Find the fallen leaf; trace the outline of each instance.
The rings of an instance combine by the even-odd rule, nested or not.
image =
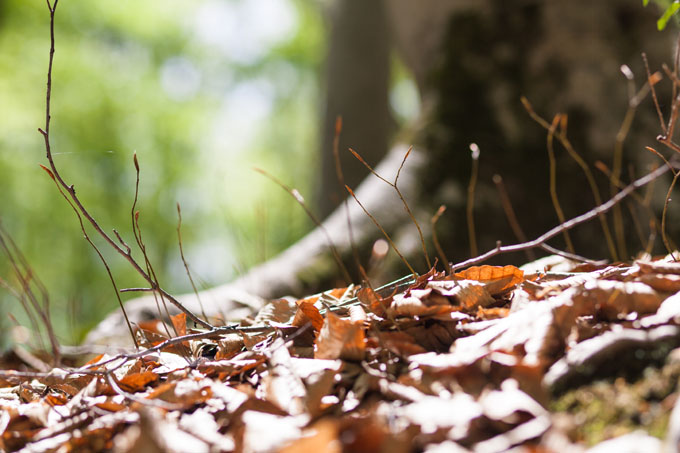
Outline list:
[[[475,280],[485,284],[487,291],[493,296],[501,293],[509,289],[523,281],[524,271],[512,265],[507,265],[502,267],[498,266],[483,265],[471,267],[463,271],[453,274],[453,278],[461,280]]]
[[[365,352],[365,336],[362,323],[354,323],[349,320],[341,318],[329,312],[316,341],[316,349],[314,355],[315,358],[328,359],[360,360],[364,358]]]

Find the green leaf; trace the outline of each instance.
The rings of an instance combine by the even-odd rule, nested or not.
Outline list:
[[[658,19],[657,24],[658,30],[663,30],[672,16],[675,15],[680,8],[680,3],[676,1],[671,4],[666,10],[660,19]]]
[[[643,0],[643,6],[645,7],[649,4],[649,0]]]

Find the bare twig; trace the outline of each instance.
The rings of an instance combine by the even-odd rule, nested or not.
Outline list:
[[[431,219],[432,238],[436,250],[442,260],[446,270],[447,274],[451,274],[450,263],[444,251],[439,242],[436,230],[436,224],[443,213],[445,212],[446,208],[444,205],[441,205],[435,214]]]
[[[393,182],[389,181],[380,175],[355,151],[351,147],[349,150],[372,174],[390,186],[395,190],[412,222],[413,222],[416,227],[420,237],[421,245],[428,269],[431,268],[431,264],[427,250],[423,233],[418,222],[417,221],[403,195],[398,187],[398,180],[401,171],[406,161],[412,150],[412,147],[409,147],[397,171],[397,173]]]
[[[357,248],[354,239],[353,229],[349,213],[349,205],[347,197],[343,197],[344,199],[343,203],[345,208],[345,213],[347,224],[349,239],[355,264],[360,274],[366,285],[371,286],[370,280],[361,262]],[[335,126],[335,131],[333,143],[333,153],[337,179],[341,189],[345,187],[344,172],[343,174],[339,153],[339,141],[342,128],[342,116],[337,116]]]
[[[380,230],[402,261],[413,275],[418,275],[413,268],[406,259],[401,253],[389,235],[375,218],[361,203],[356,196],[352,190],[349,186],[345,185],[345,187],[349,194],[354,198],[357,203],[366,214],[374,223]]]
[[[566,114],[561,114],[559,120],[560,128],[554,131],[555,135],[570,156],[583,171],[590,187],[596,205],[602,204],[602,201],[599,190],[592,173],[588,165],[582,157],[578,154],[569,140],[567,134],[567,126],[568,118]],[[605,216],[604,215],[599,218],[611,257],[614,261],[618,260],[616,248]],[[537,114],[527,99],[523,96],[521,101],[532,119],[545,128],[549,133],[551,125]]]
[[[558,124],[560,120],[560,116],[558,113],[554,118],[548,129],[547,142],[547,147],[549,159],[549,179],[550,193],[554,208],[560,223],[565,223],[565,216],[562,209],[557,195],[556,180],[556,161],[553,144],[553,138]],[[563,235],[567,248],[570,253],[574,253],[574,248],[568,231],[564,230]]]
[[[524,243],[505,246],[498,244],[496,248],[492,249],[485,253],[476,257],[466,260],[457,264],[452,267],[453,271],[483,262],[499,254],[522,251],[531,248],[539,247],[547,241],[563,232],[592,219],[609,210],[635,190],[647,184],[662,175],[668,171],[668,167],[662,166],[635,181],[627,186],[606,202],[587,212],[557,226],[535,239]]]
[[[518,221],[508,194],[500,174],[495,174],[492,179],[498,191],[503,209],[509,224],[516,238],[520,242],[525,242],[528,240]],[[535,255],[533,250],[526,250],[527,259],[531,261],[535,260]]]
[[[647,55],[644,51],[642,54],[642,59],[643,59],[647,77],[656,111],[659,118],[661,130],[662,130],[664,134],[667,133],[667,130],[656,92],[654,86],[661,78],[658,72],[654,74],[654,80],[649,67]]]
[[[82,232],[86,240],[95,251],[105,268],[110,280],[120,307],[134,344],[137,349],[139,345],[133,331],[129,318],[125,309],[114,278],[108,263],[99,249],[91,239],[88,234],[79,211],[64,192],[61,186],[57,182],[53,174],[49,169],[42,165],[40,165],[51,178],[54,182],[59,192],[66,201],[71,207],[76,215]]]
[[[59,172],[54,161],[50,140],[50,116],[52,83],[52,73],[55,49],[55,16],[58,0],[54,0],[54,4],[47,0],[50,16],[50,47],[47,79],[45,117],[45,127],[38,129],[44,139],[46,155],[50,168],[55,179],[68,195],[81,214],[91,225],[100,236],[119,254],[128,261],[131,266],[150,284],[154,286],[154,282],[149,274],[143,270],[127,249],[123,248],[118,244],[104,231],[77,197],[74,186],[66,183]],[[208,328],[213,327],[208,323],[200,319],[189,310],[184,307],[179,301],[159,287],[158,291],[193,321],[199,325]]]

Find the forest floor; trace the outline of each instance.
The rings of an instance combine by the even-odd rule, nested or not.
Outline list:
[[[680,264],[668,257],[608,265],[580,264],[552,255],[521,267],[475,266],[454,274],[433,271],[417,277],[409,276],[383,288],[353,287],[335,289],[300,300],[282,299],[271,302],[254,315],[216,334],[189,327],[185,314],[173,317],[171,326],[155,320],[137,326],[138,350],[116,355],[98,355],[82,366],[41,367],[27,365],[26,357],[6,356],[0,376],[0,450],[5,451],[227,452],[388,451],[525,452],[677,451],[680,429],[679,377],[680,369]]]

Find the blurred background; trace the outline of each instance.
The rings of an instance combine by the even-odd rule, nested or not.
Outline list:
[[[261,167],[301,192],[313,207],[319,178],[325,60],[329,30],[325,3],[296,0],[232,0],[116,2],[71,0],[60,2],[56,17],[56,47],[52,101],[52,144],[58,168],[106,232],[115,228],[131,243],[130,210],[134,194],[133,153],[137,154],[142,171],[138,206],[142,232],[161,284],[173,294],[191,291],[178,250],[176,202],[182,206],[184,251],[200,289],[229,281],[257,263],[273,256],[314,227],[290,195],[251,169]],[[49,13],[43,1],[0,0],[0,221],[50,293],[53,325],[64,344],[76,343],[103,316],[118,306],[100,259],[83,238],[76,216],[38,164],[46,164],[43,140],[36,128],[44,127],[45,87],[49,45]],[[394,129],[417,116],[419,100],[414,82],[395,56],[390,57],[389,102]],[[0,327],[6,334],[16,321],[28,325],[18,301],[0,289]],[[143,283],[123,260],[102,246],[120,288],[139,286]],[[12,271],[4,255],[0,261],[0,277],[12,283]],[[10,339],[0,335],[4,348]]]
[[[342,201],[331,153],[337,114],[344,116],[340,146],[346,183],[355,188],[367,171],[346,151],[351,145],[371,164],[378,163],[396,139],[423,151],[420,165],[410,158],[414,185],[408,201],[425,228],[441,204],[448,209],[437,225],[440,242],[453,262],[475,255],[468,236],[466,192],[471,172],[470,142],[482,149],[475,199],[476,233],[480,251],[522,240],[508,224],[493,177],[501,174],[526,237],[535,237],[559,223],[550,194],[546,131],[530,118],[519,99],[524,95],[548,122],[557,114],[567,115],[570,141],[590,167],[599,159],[628,181],[648,170],[652,155],[646,151],[661,129],[650,97],[640,105],[625,142],[616,143],[631,94],[647,80],[640,53],[646,51],[653,72],[672,60],[676,32],[657,32],[658,8],[644,8],[639,0],[556,2],[533,0],[463,2],[444,0],[422,4],[406,0],[251,0],[105,1],[61,0],[56,15],[56,57],[53,75],[51,139],[57,167],[107,233],[115,227],[130,244],[135,175],[132,156],[136,153],[142,170],[138,208],[142,233],[161,286],[175,295],[192,290],[178,252],[176,202],[182,206],[184,251],[200,289],[226,283],[289,246],[314,227],[290,194],[252,169],[258,166],[300,192],[320,218]],[[119,306],[104,267],[81,233],[77,218],[38,164],[46,162],[42,136],[36,131],[45,121],[45,87],[49,46],[49,14],[44,1],[0,0],[0,220],[6,236],[12,238],[51,296],[51,319],[62,344],[76,344],[93,325]],[[646,207],[629,204],[608,218],[616,233],[616,246],[597,221],[573,230],[575,251],[596,259],[629,260],[641,250],[664,254],[657,225]],[[585,174],[561,145],[555,149],[557,188],[567,219],[587,211],[596,204]],[[6,348],[14,325],[32,325],[10,291],[0,291],[0,347]],[[409,221],[399,209],[390,212],[390,233],[416,245],[410,253],[419,271],[427,270]],[[144,286],[130,266],[96,238],[121,288]],[[0,260],[0,284],[18,285],[5,253]],[[659,213],[669,184],[662,181],[649,200]],[[669,82],[658,85],[662,114],[668,115]],[[613,190],[605,174],[595,173],[602,199]],[[677,205],[667,220],[671,237],[680,234]],[[368,251],[379,232],[368,222],[362,245]],[[522,255],[498,258],[504,264],[521,264],[532,258]],[[407,272],[399,260],[388,274],[394,278]],[[333,276],[322,276],[318,284],[326,289]],[[564,249],[568,241],[556,238],[552,245]],[[635,78],[626,80],[623,64]]]

